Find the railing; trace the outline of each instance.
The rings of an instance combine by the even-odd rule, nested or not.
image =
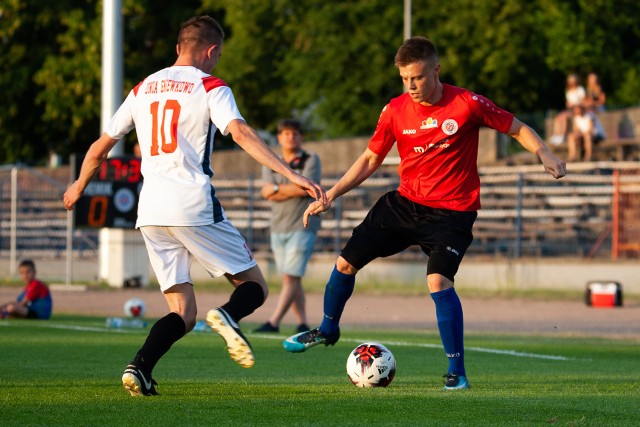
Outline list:
[[[543,172],[541,165],[510,167],[486,167],[480,169],[482,207],[474,227],[474,241],[466,254],[512,257],[531,256],[584,256],[606,258],[611,257],[614,183],[614,170],[636,171],[630,174],[621,174],[619,188],[628,193],[640,188],[640,162],[599,162],[571,164],[566,177],[557,181]],[[0,170],[0,254],[4,259],[15,247],[14,257],[67,257],[69,221],[60,201],[67,184],[60,177],[52,178],[43,172],[28,168],[21,168],[16,172],[6,168]],[[381,195],[397,187],[397,175],[375,175],[336,201],[332,209],[322,215],[323,220],[316,248],[318,252],[336,253],[343,247],[355,226],[361,222],[370,208]],[[217,195],[230,219],[245,237],[250,247],[258,254],[269,254],[269,203],[260,198],[258,181],[248,180],[213,180]],[[98,230],[82,229],[73,232],[73,257],[97,257]],[[619,209],[626,210],[623,218],[640,217],[634,210],[640,210],[638,204],[622,204]],[[408,259],[422,256],[419,247],[412,247],[397,256]],[[327,189],[336,182],[337,177],[324,177],[322,183]],[[624,241],[624,227],[619,227],[615,234]]]

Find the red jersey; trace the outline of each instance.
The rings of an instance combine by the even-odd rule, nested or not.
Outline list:
[[[43,282],[34,279],[23,289],[24,297],[28,300],[33,302],[43,298],[47,298],[50,293],[48,288]]]
[[[385,157],[396,141],[400,159],[398,170],[400,178],[399,193],[412,201],[430,207],[461,211],[474,211],[480,208],[480,184],[477,167],[479,128],[485,126],[507,134],[513,122],[513,114],[498,107],[485,97],[473,93],[465,89],[443,84],[442,98],[433,106],[425,106],[412,100],[408,92],[395,98],[383,109],[374,134],[367,147],[375,153]]]

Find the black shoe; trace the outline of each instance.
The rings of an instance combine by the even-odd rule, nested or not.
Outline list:
[[[122,377],[122,382],[125,389],[133,396],[144,396],[159,395],[155,388],[157,384],[150,374],[145,375],[143,372],[134,365],[130,364],[125,370]]]
[[[304,332],[310,329],[308,325],[304,323],[301,324],[297,326],[296,331],[298,333]]]
[[[273,333],[278,333],[279,331],[279,327],[277,327],[273,326],[270,322],[266,322],[252,332]]]

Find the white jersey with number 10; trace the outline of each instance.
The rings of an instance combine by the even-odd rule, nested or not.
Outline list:
[[[172,66],[152,74],[135,87],[113,117],[105,132],[114,139],[120,139],[135,127],[142,155],[141,171],[144,179],[139,201],[137,227],[148,225],[167,226],[192,226],[210,224],[225,219],[223,210],[216,198],[210,180],[213,175],[210,163],[213,137],[217,128],[226,136],[228,124],[235,119],[243,119],[238,109],[231,89],[221,80],[190,66]]]

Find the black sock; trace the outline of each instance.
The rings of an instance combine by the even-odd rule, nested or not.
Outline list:
[[[260,284],[252,281],[247,281],[236,287],[229,300],[225,305],[221,306],[232,318],[233,320],[237,322],[252,313],[265,302],[265,294]]]
[[[181,316],[173,312],[160,319],[153,325],[145,342],[136,355],[132,363],[141,370],[146,373],[151,373],[153,369],[159,360],[171,347],[175,342],[185,335],[186,327],[185,323]]]

